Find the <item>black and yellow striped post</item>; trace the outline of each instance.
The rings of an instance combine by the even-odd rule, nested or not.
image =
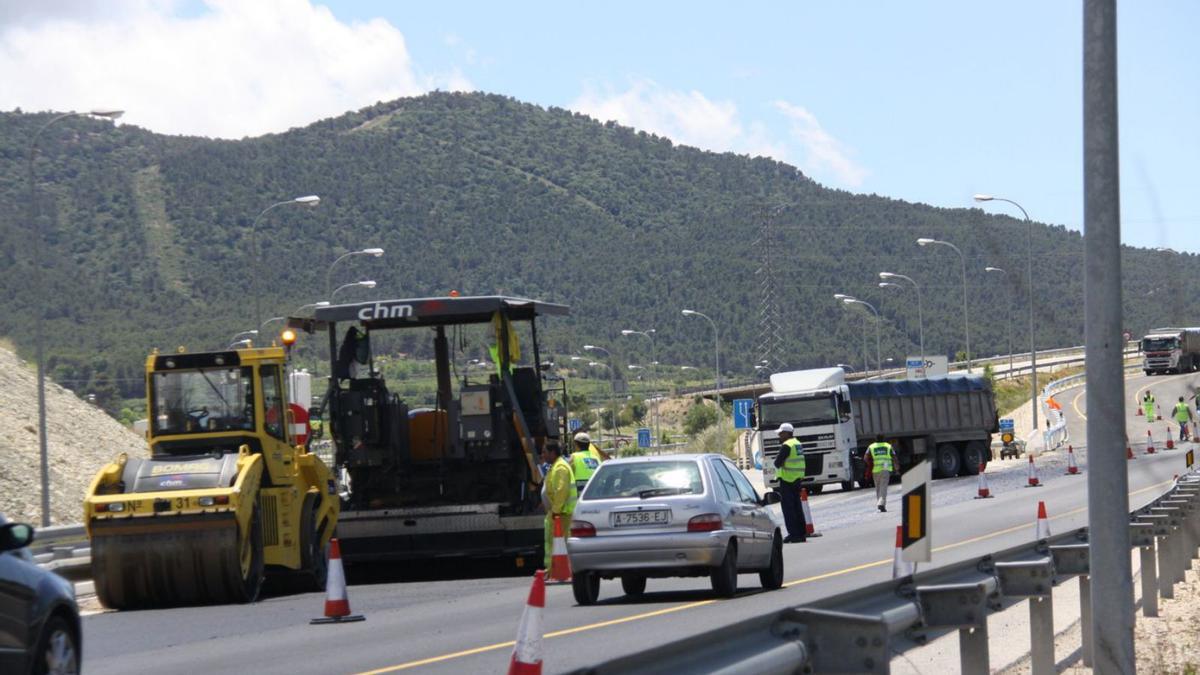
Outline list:
[[[902,560],[909,562],[931,562],[931,513],[929,485],[931,478],[931,462],[923,461],[911,468],[902,475]]]

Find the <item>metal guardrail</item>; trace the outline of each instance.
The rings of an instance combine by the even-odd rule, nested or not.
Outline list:
[[[819,673],[828,672],[889,673],[892,657],[951,631],[958,631],[962,674],[989,673],[988,615],[1025,601],[1029,601],[1032,674],[1054,673],[1053,588],[1069,578],[1079,578],[1083,642],[1081,652],[1084,666],[1092,665],[1089,547],[1086,528],[898,579],[883,582],[804,605],[770,613],[652,649],[575,671],[581,675],[633,674],[671,672],[708,673]],[[1190,472],[1156,500],[1130,513],[1130,546],[1140,551],[1143,616],[1157,616],[1157,597],[1172,597],[1175,583],[1181,582],[1200,548],[1200,476]]]
[[[35,562],[44,568],[54,571],[69,579],[76,580],[87,578],[90,573],[90,544],[83,524],[78,525],[54,526],[42,528],[35,528],[34,539],[29,548]]]

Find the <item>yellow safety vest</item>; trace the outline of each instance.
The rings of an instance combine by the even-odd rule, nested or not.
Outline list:
[[[873,466],[872,472],[893,471],[893,466],[891,457],[892,453],[892,447],[889,443],[883,442],[877,442],[870,445],[867,450],[872,454]]]
[[[577,450],[571,454],[571,465],[576,482],[584,482],[590,479],[603,460],[601,455],[594,445],[590,445],[586,450]]]
[[[552,466],[546,478],[544,489],[546,499],[549,504],[549,512],[553,514],[572,515],[577,501],[577,489],[571,467],[566,461],[559,457]]]
[[[1190,416],[1188,405],[1184,402],[1180,402],[1176,404],[1174,411],[1174,416],[1177,422],[1187,422]]]
[[[789,455],[785,460],[783,466],[776,470],[776,475],[780,481],[792,483],[799,481],[805,477],[806,467],[806,461],[800,442],[793,438],[790,438],[782,444],[790,449]]]

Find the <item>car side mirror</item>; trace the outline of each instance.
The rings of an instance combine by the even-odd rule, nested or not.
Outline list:
[[[774,491],[768,491],[763,496],[761,500],[761,505],[766,506],[781,503],[781,497],[779,493]]]
[[[19,549],[29,545],[34,539],[34,530],[30,525],[19,523],[8,523],[0,527],[0,552]]]

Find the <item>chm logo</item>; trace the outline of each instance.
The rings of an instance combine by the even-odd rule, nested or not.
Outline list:
[[[412,317],[413,313],[413,307],[409,304],[389,304],[380,302],[376,302],[374,305],[362,308],[358,314],[358,319],[363,320],[379,319],[402,318]]]

